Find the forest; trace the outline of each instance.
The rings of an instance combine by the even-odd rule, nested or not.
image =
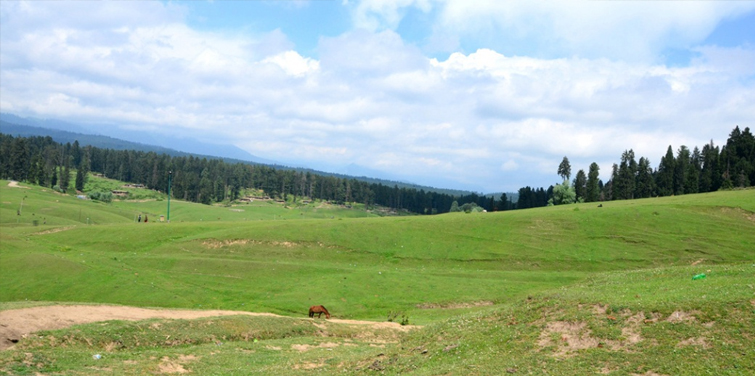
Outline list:
[[[655,169],[645,156],[637,159],[632,148],[623,152],[618,163],[613,163],[610,181],[604,182],[598,179],[600,168],[595,162],[590,165],[586,174],[581,168],[571,181],[571,166],[566,156],[556,170],[565,182],[546,188],[523,187],[519,189],[516,201],[504,193],[498,198],[476,193],[458,195],[366,182],[351,178],[324,175],[251,163],[229,163],[219,159],[188,156],[172,156],[151,151],[119,150],[80,145],[78,141],[61,145],[48,136],[18,137],[0,133],[0,178],[27,182],[66,192],[72,186],[81,192],[88,173],[95,172],[107,177],[161,191],[167,191],[169,175],[171,180],[171,197],[206,204],[237,200],[245,188],[262,189],[269,197],[296,201],[304,198],[329,201],[340,204],[362,203],[369,207],[376,205],[417,214],[433,214],[474,209],[492,211],[522,209],[575,202],[589,202],[621,200],[698,193],[751,186],[755,180],[755,138],[748,127],[741,131],[737,125],[730,134],[725,145],[717,146],[710,142],[701,148],[681,146],[675,151],[670,145]],[[75,170],[74,182],[69,181]]]

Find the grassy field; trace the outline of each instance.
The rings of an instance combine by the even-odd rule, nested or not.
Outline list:
[[[167,220],[168,203],[166,194],[143,188],[125,188],[123,183],[112,179],[90,176],[86,185],[84,193],[97,191],[108,192],[116,189],[129,192],[128,199],[116,199],[110,203],[78,199],[71,189],[68,194],[59,193],[50,189],[32,185],[20,184],[21,188],[10,188],[7,181],[0,181],[0,187],[3,198],[0,204],[0,225],[33,225],[36,220],[37,225],[118,224],[137,221],[139,215],[148,216],[151,222],[159,222],[162,215]],[[283,204],[268,200],[234,204],[219,204],[210,206],[172,199],[170,205],[171,222],[200,222],[311,219],[328,219],[374,217],[379,215],[365,210],[363,205],[356,204],[352,208],[320,202],[303,204],[290,201]]]
[[[553,207],[510,212],[381,218],[362,210],[318,204],[296,207],[261,201],[237,206],[206,206],[171,200],[171,223],[156,222],[168,202],[156,199],[120,201],[109,204],[81,200],[38,187],[12,188],[0,180],[0,274],[0,310],[38,301],[105,303],[137,306],[274,312],[292,319],[230,318],[210,321],[230,331],[220,333],[171,328],[156,334],[143,328],[154,323],[111,323],[118,330],[106,331],[96,323],[48,334],[54,338],[78,336],[63,349],[46,341],[29,341],[0,354],[0,373],[43,372],[66,374],[90,374],[93,367],[108,368],[119,374],[157,373],[164,359],[199,374],[298,374],[319,370],[396,374],[608,373],[613,374],[751,374],[755,369],[747,362],[729,362],[734,357],[753,358],[755,312],[755,191],[747,190],[663,198]],[[332,322],[315,328],[310,320],[292,327],[313,303],[327,306],[335,318],[386,321],[389,316],[426,326],[407,335],[377,334]],[[107,361],[93,362],[90,352],[103,352],[116,334],[137,339],[134,343],[110,349]],[[146,337],[183,333],[193,339],[169,345]],[[269,327],[270,336],[249,335],[249,328]],[[150,215],[150,223],[133,222],[139,212]],[[202,320],[159,324],[198,326]],[[207,338],[228,338],[223,348]],[[40,357],[39,361],[24,361],[27,352]],[[705,272],[708,278],[692,281],[691,276]],[[585,344],[572,344],[572,338],[584,339]],[[306,343],[312,351],[295,350]]]

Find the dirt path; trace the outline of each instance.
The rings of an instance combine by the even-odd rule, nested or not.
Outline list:
[[[240,311],[218,310],[153,309],[122,306],[115,306],[101,305],[97,306],[83,305],[53,305],[0,311],[0,351],[7,349],[20,339],[32,333],[43,330],[51,330],[69,327],[73,325],[111,320],[127,320],[132,321],[156,318],[167,319],[193,319],[207,317],[239,315],[283,317],[272,313],[257,313]],[[404,331],[411,330],[411,326],[402,326],[397,323],[331,319],[328,322],[359,325],[369,325],[375,328],[400,330]]]
[[[17,181],[12,181],[11,179],[8,184],[9,187],[18,188],[29,189],[29,187],[20,186]]]

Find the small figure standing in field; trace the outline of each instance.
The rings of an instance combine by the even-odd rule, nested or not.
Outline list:
[[[142,222],[141,221],[142,217],[141,219],[141,214],[139,214],[138,217],[138,222]]]
[[[330,319],[330,315],[328,311],[325,307],[321,305],[316,305],[318,306],[311,306],[309,309],[309,318],[313,318],[316,313],[318,314],[318,318],[320,318],[323,313],[325,313],[327,319]]]
[[[144,222],[147,223],[148,221],[148,217],[145,213],[145,217]]]

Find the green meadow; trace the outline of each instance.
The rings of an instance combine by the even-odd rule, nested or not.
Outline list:
[[[117,374],[173,373],[214,374],[303,374],[322,371],[355,374],[574,374],[649,375],[754,374],[755,342],[755,190],[741,190],[662,198],[571,205],[495,213],[454,213],[435,216],[381,217],[357,205],[350,207],[325,204],[263,201],[211,206],[171,199],[169,223],[158,220],[167,214],[167,199],[156,192],[134,192],[131,199],[104,203],[80,199],[37,186],[9,187],[7,180],[0,183],[0,310],[34,305],[82,303],[171,308],[212,309],[276,313],[280,318],[236,316],[219,319],[116,321],[45,332],[19,342],[13,349],[0,352],[0,374],[95,374],[104,370]],[[305,318],[308,306],[324,304],[335,319],[398,321],[419,326],[405,333]],[[89,179],[103,190],[120,183]],[[139,214],[150,216],[148,223],[135,222]]]

